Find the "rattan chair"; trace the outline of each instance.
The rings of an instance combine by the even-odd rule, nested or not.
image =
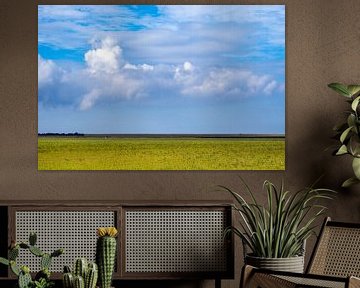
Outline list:
[[[360,287],[360,248],[360,224],[354,224],[331,221],[330,218],[326,218],[323,225],[305,274],[273,271],[255,268],[248,265],[244,266],[241,279],[240,287],[245,288],[253,288],[298,287],[320,287],[343,288],[351,288]]]

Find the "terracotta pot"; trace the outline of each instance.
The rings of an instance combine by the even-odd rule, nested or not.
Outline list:
[[[304,256],[298,256],[286,258],[269,258],[257,257],[249,255],[246,255],[245,259],[245,263],[252,266],[260,268],[278,271],[282,271],[302,273],[304,272]]]

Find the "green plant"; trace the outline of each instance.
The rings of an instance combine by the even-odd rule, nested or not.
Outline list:
[[[75,262],[74,272],[75,276],[81,276],[84,280],[85,278],[88,267],[88,263],[87,259],[83,258],[78,258]]]
[[[334,155],[338,156],[343,155],[349,154],[353,157],[352,166],[355,177],[352,177],[343,182],[342,187],[348,187],[354,184],[360,183],[360,109],[359,105],[360,99],[360,85],[346,85],[339,83],[332,83],[327,86],[332,89],[342,96],[346,97],[346,101],[350,104],[350,109],[346,112],[347,118],[345,122],[338,125],[333,128],[337,133],[336,137],[340,140],[340,146],[334,151]]]
[[[97,263],[99,268],[99,283],[101,288],[110,288],[111,286],[112,276],[114,269],[116,253],[116,237],[118,232],[115,227],[105,227],[107,228],[102,227],[97,229],[97,233],[98,237],[97,241],[96,254]]]
[[[62,276],[63,283],[63,287],[66,288],[73,288],[74,284],[74,277],[72,273],[71,272],[70,268],[67,266],[65,266],[64,269],[63,278]]]
[[[38,281],[35,280],[33,283],[34,283],[34,288],[50,288],[54,286],[54,283],[52,282],[50,282],[43,278],[42,278]]]
[[[88,266],[88,270],[85,277],[85,287],[88,288],[95,288],[96,286],[97,281],[98,277],[98,267],[96,263],[90,263]]]
[[[19,242],[20,243],[12,242],[8,252],[8,259],[0,257],[0,263],[9,266],[12,271],[18,278],[18,288],[48,288],[53,286],[53,282],[49,279],[51,274],[49,270],[53,257],[57,257],[63,254],[63,249],[58,249],[50,254],[44,252],[36,246],[37,238],[36,233],[30,233],[29,238],[29,243]],[[40,263],[41,270],[35,275],[34,281],[31,276],[29,267],[25,265],[20,267],[16,262],[20,249],[24,249],[27,250],[34,255],[41,258]]]
[[[78,276],[78,275],[74,277],[74,284],[73,284],[74,286],[72,287],[77,288],[85,288],[84,280],[82,276]]]
[[[243,243],[249,247],[253,256],[271,258],[284,258],[296,256],[302,254],[302,248],[305,240],[313,233],[316,226],[314,223],[317,218],[324,213],[326,208],[316,202],[321,199],[332,199],[331,195],[334,191],[327,189],[322,189],[306,188],[294,193],[290,193],[290,191],[285,191],[282,183],[279,190],[270,181],[265,181],[263,186],[267,194],[267,201],[266,206],[261,205],[256,199],[253,193],[242,179],[246,192],[250,197],[252,201],[247,201],[238,193],[224,186],[220,186],[221,189],[227,191],[235,198],[236,202],[233,207],[240,215],[239,228],[233,226],[229,227],[225,230],[225,235],[232,232],[243,240]]]
[[[74,273],[72,273],[70,268],[67,266],[64,267],[63,280],[63,284],[64,288],[95,288],[97,283],[98,275],[98,269],[97,264],[92,262],[88,263],[87,259],[83,258],[78,258],[74,264]]]

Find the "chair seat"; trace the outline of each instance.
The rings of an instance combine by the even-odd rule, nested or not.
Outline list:
[[[280,276],[280,275],[276,277],[278,277],[285,280],[293,283],[296,284],[296,287],[302,287],[304,286],[309,287],[307,286],[316,287],[337,288],[345,288],[346,286],[346,278],[342,279],[342,281],[335,281],[335,279],[328,279],[310,278],[306,277],[309,275],[304,276],[307,278],[298,277],[294,276]]]
[[[271,270],[260,269],[247,265],[243,268],[241,287],[246,288],[259,287],[263,288],[284,287],[288,288],[297,287],[349,288],[360,287],[360,251],[359,247],[360,239],[360,223],[355,223],[333,222],[330,218],[326,218],[323,225],[305,274],[286,272],[279,272]]]
[[[288,272],[274,271],[263,269],[256,268],[249,265],[246,265],[243,270],[243,273],[246,278],[244,282],[242,287],[247,287],[251,288],[255,287],[268,288],[278,287],[287,288],[306,288],[311,287],[334,288],[345,288],[352,287],[350,288],[360,287],[360,278],[352,276],[350,277],[338,277],[321,275],[309,274],[304,274]]]

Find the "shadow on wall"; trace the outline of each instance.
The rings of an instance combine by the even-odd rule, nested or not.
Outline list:
[[[360,216],[360,185],[356,185],[346,189],[341,187],[342,182],[352,176],[351,158],[346,156],[337,157],[332,155],[338,144],[338,140],[332,138],[334,135],[333,126],[344,120],[343,119],[346,108],[341,99],[332,98],[331,91],[328,91],[324,83],[324,91],[320,91],[321,98],[325,100],[330,99],[327,105],[316,107],[312,106],[310,111],[306,112],[306,118],[302,124],[305,129],[301,129],[301,141],[294,141],[289,148],[290,152],[287,159],[293,166],[288,171],[286,178],[287,182],[289,179],[294,183],[288,183],[287,188],[296,191],[304,186],[313,184],[318,179],[316,187],[327,188],[332,189],[338,192],[334,200],[327,200],[324,204],[328,209],[325,213],[324,217],[329,215],[334,221],[359,222]],[[306,266],[315,244],[316,237],[312,237],[307,241],[306,254]],[[320,230],[321,221],[317,223]]]
[[[360,189],[360,185],[354,185],[348,188],[342,188],[341,185],[347,179],[353,176],[352,163],[351,157],[347,155],[343,156],[333,156],[333,152],[339,145],[339,140],[333,137],[336,133],[331,129],[336,125],[344,121],[346,107],[342,105],[336,105],[338,102],[335,98],[333,104],[327,111],[322,110],[323,113],[318,113],[312,118],[310,122],[315,123],[320,123],[323,125],[315,125],[310,129],[305,141],[312,144],[308,145],[311,156],[308,164],[310,171],[303,174],[303,179],[304,183],[311,183],[318,177],[322,176],[317,185],[319,187],[329,188],[338,192],[334,201],[328,201],[327,205],[329,209],[327,214],[336,221],[359,222],[360,216]],[[326,91],[330,94],[333,92]]]

